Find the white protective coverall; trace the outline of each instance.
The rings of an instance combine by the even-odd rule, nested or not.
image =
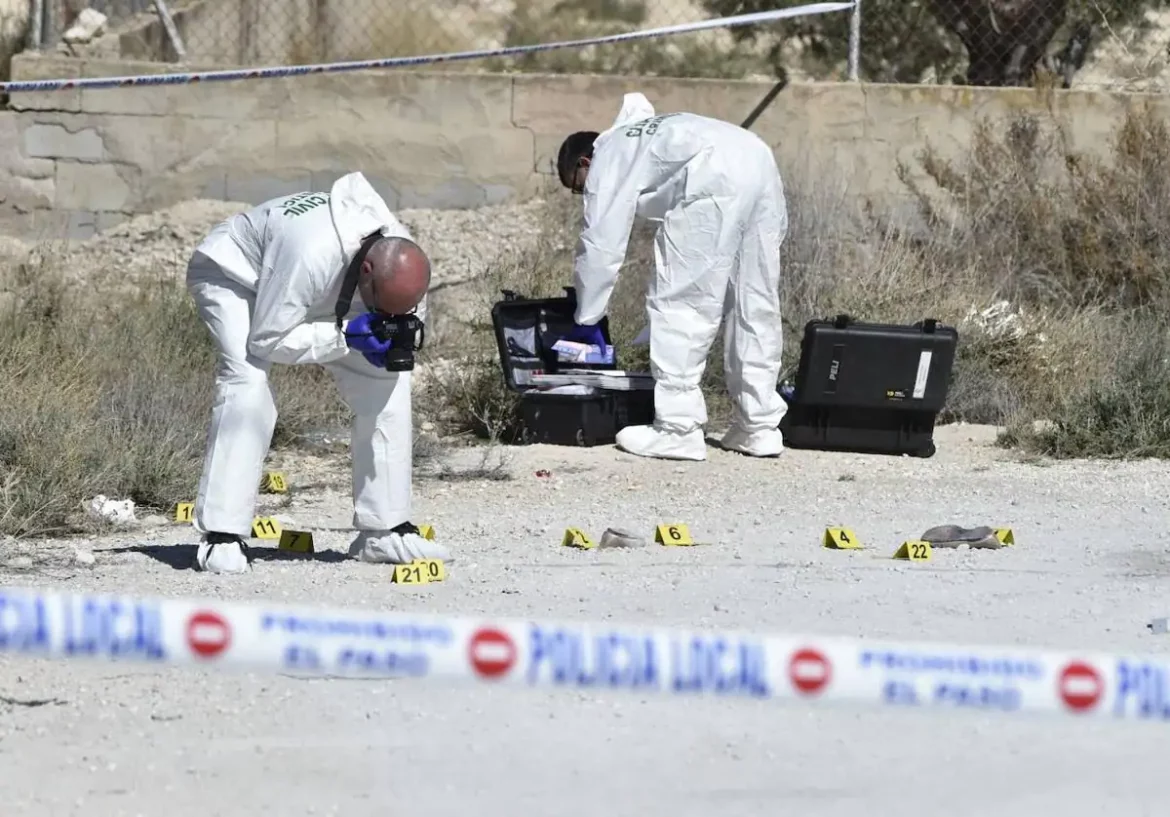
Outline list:
[[[367,362],[360,353],[349,349],[333,315],[347,267],[363,238],[379,230],[386,236],[411,237],[360,172],[338,178],[328,193],[304,193],[272,199],[216,225],[192,254],[187,273],[187,286],[218,350],[214,403],[202,474],[194,509],[194,526],[201,533],[216,532],[249,538],[258,490],[277,415],[268,375],[271,364],[325,364],[354,415],[351,443],[355,539],[350,554],[366,561],[403,563],[413,558],[447,558],[442,549],[420,536],[389,534],[390,529],[410,520],[412,487],[412,435],[411,372],[387,372]],[[367,309],[356,291],[346,321]],[[426,318],[426,297],[416,309],[420,321]]]
[[[757,456],[775,456],[784,449],[779,424],[787,408],[776,387],[781,366],[780,247],[789,227],[783,185],[770,147],[751,132],[727,122],[687,113],[657,115],[645,95],[630,93],[613,125],[596,139],[584,191],[584,226],[575,256],[574,281],[578,299],[576,323],[593,325],[604,316],[624,258],[635,218],[657,222],[655,269],[647,293],[651,370],[655,383],[655,425],[633,426],[618,432],[617,445],[642,456],[700,460],[706,457],[702,428],[708,417],[699,383],[721,319],[725,319],[725,373],[734,413],[732,426],[722,441],[726,447]]]

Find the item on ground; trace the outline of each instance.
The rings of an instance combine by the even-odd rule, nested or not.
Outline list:
[[[131,499],[121,500],[115,500],[108,498],[104,495],[97,495],[87,503],[86,512],[91,518],[98,519],[111,524],[122,526],[136,522],[135,509],[135,504]]]
[[[1167,634],[1170,633],[1170,618],[1164,617],[1154,619],[1147,624],[1147,628],[1155,635]]]
[[[996,535],[995,529],[985,526],[966,528],[956,525],[944,525],[934,527],[923,533],[920,539],[930,543],[933,548],[956,548],[962,545],[966,545],[972,549],[996,549],[1006,546]]]
[[[808,321],[801,343],[800,361],[787,411],[779,425],[788,448],[929,457],[935,453],[933,434],[937,416],[945,404],[958,338],[957,331],[930,318],[913,325],[861,323],[844,314],[831,319]]]
[[[604,532],[599,543],[599,548],[628,548],[645,546],[649,543],[646,538],[626,529],[610,527]]]

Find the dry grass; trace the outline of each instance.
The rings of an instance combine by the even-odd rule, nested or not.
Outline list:
[[[112,307],[78,302],[79,287],[67,281],[56,262],[61,257],[50,250],[9,270],[5,285],[10,294],[0,302],[0,385],[6,396],[0,405],[0,535],[46,534],[84,525],[80,515],[83,501],[97,494],[132,499],[139,505],[162,510],[191,498],[197,485],[212,397],[214,356],[210,341],[185,290],[171,282]],[[280,414],[274,444],[286,445],[308,431],[345,421],[345,410],[325,372],[308,367],[278,367],[273,376]]]

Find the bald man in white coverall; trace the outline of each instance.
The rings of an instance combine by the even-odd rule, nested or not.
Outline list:
[[[754,456],[777,456],[784,450],[779,424],[787,408],[776,387],[781,366],[780,247],[789,227],[783,185],[770,147],[754,134],[733,124],[689,113],[657,114],[644,95],[626,94],[620,113],[608,131],[574,133],[562,143],[557,169],[563,185],[584,196],[584,227],[576,251],[574,274],[577,302],[573,338],[596,343],[597,323],[605,316],[636,217],[658,223],[655,245],[655,269],[647,294],[651,372],[655,381],[655,420],[652,426],[631,426],[620,430],[615,443],[625,451],[648,457],[695,460],[707,458],[703,429],[708,417],[700,381],[721,320],[725,320],[725,370],[727,387],[733,402],[732,425],[722,439],[724,447]]]
[[[411,522],[412,464],[411,371],[386,371],[386,356],[392,344],[375,336],[370,327],[377,316],[414,314],[425,322],[430,261],[361,173],[351,173],[336,181],[329,192],[303,193],[271,200],[219,223],[195,250],[187,268],[187,286],[218,351],[214,402],[204,463],[194,509],[194,526],[203,536],[196,555],[196,569],[217,573],[241,573],[251,568],[247,545],[263,468],[278,414],[267,375],[272,364],[321,364],[327,367],[354,414],[351,445],[355,537],[349,555],[365,562],[402,564],[417,558],[449,558],[444,548],[423,538]],[[339,325],[335,314],[346,273],[360,248],[363,252],[354,298]]]

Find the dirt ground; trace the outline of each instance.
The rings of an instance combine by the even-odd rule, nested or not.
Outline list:
[[[262,508],[315,533],[322,554],[314,561],[262,558],[249,576],[219,577],[191,572],[191,528],[157,519],[142,528],[84,541],[49,542],[9,556],[0,581],[14,585],[460,614],[617,621],[691,627],[1120,651],[1163,651],[1168,641],[1145,630],[1150,618],[1170,614],[1165,463],[1026,462],[992,444],[992,428],[953,425],[938,430],[939,454],[929,460],[794,451],[764,462],[712,449],[707,463],[669,464],[636,458],[611,449],[519,448],[500,453],[508,480],[472,479],[483,454],[467,448],[450,455],[442,479],[421,473],[415,482],[416,522],[432,524],[457,555],[446,582],[416,587],[389,584],[387,569],[338,559],[350,537],[346,461],[301,455],[274,462],[291,480],[288,498],[265,497]],[[808,815],[973,816],[1162,814],[1170,792],[1164,758],[1165,732],[1156,725],[961,713],[864,711],[721,701],[690,701],[617,692],[550,692],[399,681],[328,680],[0,658],[0,800],[12,815],[413,815]],[[946,522],[1012,527],[1018,544],[998,551],[936,551],[932,562],[911,564],[887,559],[899,542]],[[560,547],[560,533],[572,524],[596,533],[613,524],[644,531],[673,520],[686,522],[704,547],[586,552]],[[872,550],[849,553],[820,548],[823,529],[837,524],[851,526]],[[75,547],[97,556],[93,567],[73,562]]]

